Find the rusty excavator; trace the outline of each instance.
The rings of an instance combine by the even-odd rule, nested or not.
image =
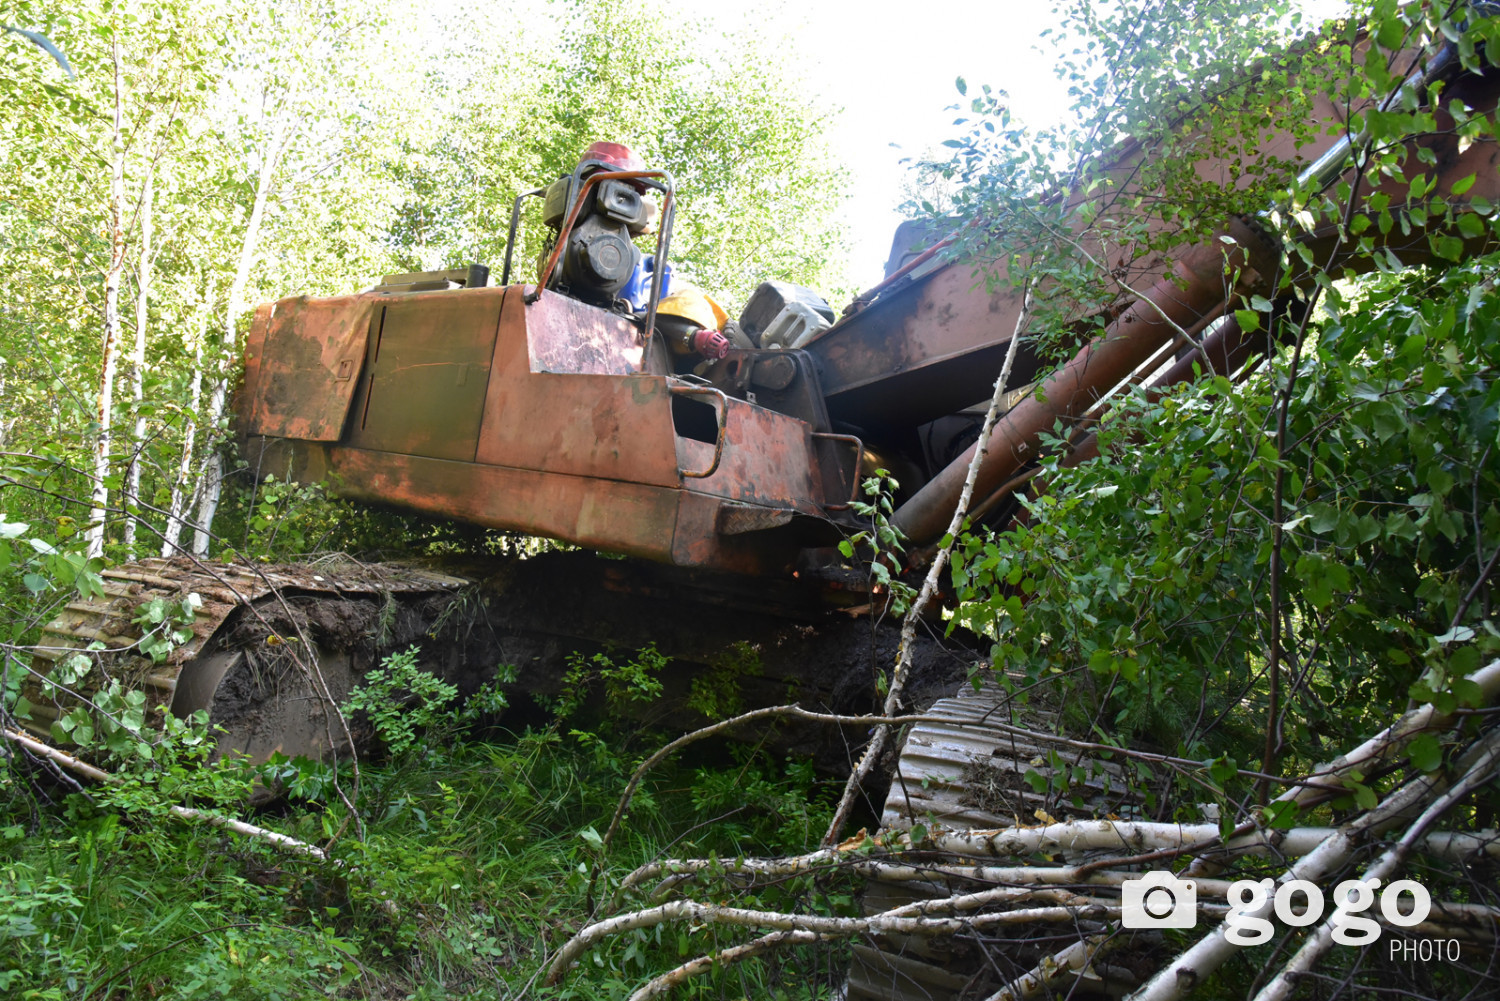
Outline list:
[[[980,419],[1024,304],[997,261],[988,286],[937,246],[901,259],[899,241],[885,279],[837,314],[811,289],[764,282],[734,323],[670,273],[674,181],[616,143],[595,143],[572,172],[515,199],[509,246],[534,201],[550,234],[533,283],[515,282],[509,251],[497,286],[482,268],[392,276],[368,292],[330,298],[291,297],[255,312],[236,407],[241,448],[253,472],[328,485],[343,497],[566,542],[579,549],[494,565],[474,557],[434,568],[331,561],[275,568],[151,559],[105,571],[106,596],[70,605],[46,631],[37,664],[93,646],[114,659],[111,676],[136,678],[159,709],[210,711],[228,746],[255,756],[340,753],[354,739],[331,709],[383,652],[419,640],[427,669],[471,689],[501,662],[518,666],[520,689],[553,692],[570,650],[656,643],[687,672],[676,686],[741,687],[745,700],[798,698],[845,711],[869,706],[872,674],[895,640],[857,612],[881,601],[837,544],[870,525],[852,506],[872,469],[892,469],[900,485],[891,519],[916,553],[939,542],[958,504]],[[1123,268],[1122,293],[1096,314],[1078,317],[1078,353],[1057,368],[1020,343],[1010,384],[1029,387],[1001,417],[978,471],[971,516],[1000,526],[1056,422],[1079,429],[1074,456],[1093,454],[1087,430],[1116,388],[1133,382],[1165,387],[1208,367],[1232,378],[1270,350],[1264,332],[1241,329],[1233,311],[1258,296],[1289,303],[1280,268],[1297,258],[1253,215],[1170,253],[1133,257],[1079,229],[1083,249]],[[887,808],[886,823],[978,827],[1008,824],[965,799],[964,780],[979,759],[1015,768],[984,736],[981,707],[971,698],[942,698],[954,726],[919,728],[901,761],[907,795]],[[1353,187],[1396,208],[1500,202],[1496,146],[1461,143],[1435,106],[1438,129],[1406,140],[1407,173],[1424,178],[1420,196],[1397,176]],[[1317,191],[1353,178],[1354,119],[1380,100],[1348,106],[1317,96],[1308,128],[1267,136],[1261,151]],[[1432,87],[1482,114],[1495,111],[1500,74],[1464,69],[1452,46],[1392,59],[1410,77],[1387,101],[1428,102]],[[158,664],[140,653],[136,609],[155,596],[177,600],[192,592],[202,600],[189,639]],[[1094,189],[1061,195],[1076,204],[1110,193],[1102,212],[1128,213],[1139,188],[1151,149],[1129,142],[1112,151]],[[923,640],[911,703],[952,695],[974,652]],[[1431,252],[1423,214],[1408,211],[1403,225],[1375,238],[1402,264],[1420,264]],[[850,997],[892,997],[891,974],[876,955],[850,980]],[[1210,152],[1192,166],[1200,181],[1233,190],[1252,174]],[[1320,261],[1337,260],[1341,233],[1331,224],[1296,237]],[[941,971],[919,964],[903,972],[918,997],[944,991]],[[68,702],[35,694],[32,725],[42,734]],[[803,732],[789,744],[814,749],[826,738]],[[318,664],[311,674],[287,666],[294,654]],[[636,244],[654,230],[653,256]]]

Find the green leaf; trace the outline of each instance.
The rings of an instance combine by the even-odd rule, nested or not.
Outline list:
[[[1221,787],[1236,776],[1238,772],[1237,764],[1234,758],[1225,755],[1207,762],[1210,776]]]
[[[1275,801],[1265,806],[1264,815],[1267,825],[1274,829],[1290,829],[1295,825],[1299,809],[1295,802],[1287,801]]]
[[[1451,190],[1454,195],[1461,195],[1465,193],[1473,186],[1476,181],[1477,176],[1474,172],[1452,184]]]
[[[1260,315],[1253,310],[1245,309],[1235,309],[1234,318],[1242,330],[1247,333],[1251,333],[1261,329],[1261,322]]]
[[[1463,258],[1464,252],[1463,242],[1460,238],[1450,235],[1443,235],[1435,238],[1433,242],[1433,249],[1435,254],[1440,257],[1453,262],[1458,262]]]
[[[1405,40],[1406,34],[1406,27],[1399,18],[1388,13],[1384,17],[1380,18],[1376,38],[1380,46],[1388,50],[1395,50],[1400,48]]]
[[[964,77],[960,76],[955,79],[955,87],[961,95],[967,95],[967,85]],[[1470,182],[1471,184],[1473,180],[1471,175]]]
[[[1441,767],[1443,754],[1441,743],[1434,734],[1420,734],[1408,746],[1408,755],[1413,766],[1422,772],[1429,773]]]
[[[1339,520],[1339,511],[1329,504],[1318,502],[1310,506],[1308,510],[1311,514],[1309,525],[1310,530],[1319,534],[1326,534],[1334,530]]]

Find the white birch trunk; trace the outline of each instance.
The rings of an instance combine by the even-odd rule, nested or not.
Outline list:
[[[0,450],[4,449],[10,429],[13,425],[15,418],[5,418],[4,401],[6,386],[6,379],[4,374],[0,371]]]
[[[138,503],[141,475],[140,455],[144,445],[147,423],[142,410],[144,399],[144,376],[149,295],[154,263],[152,248],[153,228],[153,191],[154,169],[148,168],[141,201],[141,226],[137,273],[137,288],[134,344],[130,359],[132,399],[135,415],[131,446],[132,451],[127,470],[124,497],[127,513],[123,539],[129,559],[134,557],[139,515],[128,510]]]
[[[164,559],[178,554],[185,516],[197,495],[192,478],[192,465],[194,456],[203,378],[204,346],[211,309],[211,294],[206,288],[194,340],[194,359],[180,460],[177,475],[172,486],[167,518],[160,554]]]
[[[88,557],[103,556],[105,520],[109,495],[106,479],[108,474],[116,360],[116,348],[119,331],[119,287],[124,265],[125,247],[123,224],[124,178],[124,157],[122,71],[119,43],[117,39],[112,46],[114,82],[113,153],[111,163],[109,214],[111,249],[109,265],[105,275],[103,312],[104,324],[97,417],[99,426],[94,452],[90,518],[86,536]]]
[[[260,167],[253,205],[243,238],[235,272],[227,298],[221,368],[210,394],[206,435],[214,435],[223,416],[229,383],[237,353],[237,324],[244,310],[244,293],[258,244],[259,233],[272,181],[291,126],[285,123],[272,131]],[[215,441],[206,438],[207,459],[201,484],[200,501],[191,552],[201,557],[208,554],[211,529],[222,492],[223,460]]]

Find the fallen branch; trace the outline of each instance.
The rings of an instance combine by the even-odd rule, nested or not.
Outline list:
[[[216,814],[179,805],[171,805],[168,812],[180,819],[224,828],[237,833],[264,841],[280,849],[321,862],[342,866],[342,861],[332,859],[323,849],[280,833]],[[0,728],[0,734],[35,754],[42,756],[71,771],[90,780],[107,784],[120,783],[121,778],[82,761],[68,754],[25,735],[7,728]]]
[[[630,995],[629,1001],[643,1001],[663,994],[692,977],[712,969],[786,945],[807,944],[828,940],[830,936],[819,933],[799,930],[774,932],[753,941],[724,949],[713,955],[699,957],[653,979]]]
[[[696,924],[725,924],[792,931],[806,931],[839,937],[867,934],[936,935],[958,933],[966,928],[1040,921],[1112,920],[1119,917],[1120,907],[1059,889],[1001,887],[949,898],[917,901],[871,916],[854,918],[802,915],[740,908],[682,900],[609,918],[584,928],[560,949],[547,975],[547,984],[557,984],[571,965],[596,942],[609,936],[674,921],[689,921]],[[1053,901],[1055,905],[981,914],[967,913],[998,903],[1028,902],[1035,900]],[[1202,909],[1223,913],[1227,908],[1207,905]]]
[[[1093,819],[1057,823],[1034,827],[1014,827],[991,830],[940,832],[929,836],[934,849],[957,855],[987,857],[1020,857],[1032,855],[1078,854],[1095,851],[1115,851],[1140,852],[1184,849],[1217,842],[1221,832],[1217,823],[1185,824]],[[1223,849],[1227,851],[1264,853],[1272,849],[1289,856],[1306,855],[1336,831],[1332,828],[1310,827],[1281,831],[1261,829],[1231,840]]]
[[[1386,761],[1418,735],[1451,726],[1458,717],[1457,713],[1441,713],[1430,703],[1406,713],[1394,724],[1345,754],[1311,772],[1297,785],[1276,798],[1273,802],[1291,802],[1303,807],[1322,794],[1346,792],[1342,778],[1357,769],[1367,774],[1376,766]],[[1494,702],[1500,695],[1500,660],[1495,660],[1481,668],[1468,679],[1478,686],[1482,704]],[[1196,877],[1221,871],[1225,860],[1209,856],[1201,856],[1192,862],[1184,874]],[[1462,838],[1470,835],[1454,835]]]
[[[1043,960],[1038,966],[1011,981],[989,996],[985,1001],[1022,1001],[1042,993],[1047,989],[1085,970],[1096,958],[1125,941],[1118,936],[1110,934],[1089,935]]]
[[[624,878],[619,888],[622,893],[642,883],[664,877],[691,876],[717,867],[727,873],[761,874],[779,876],[792,876],[825,868],[827,863],[837,863],[847,857],[847,849],[840,846],[798,856],[774,859],[747,858],[724,860],[702,859],[675,859],[658,861],[642,865]],[[860,846],[868,842],[859,840]]]
[[[1457,783],[1429,805],[1395,845],[1385,851],[1376,862],[1365,870],[1362,879],[1385,883],[1400,867],[1428,827],[1482,784],[1491,782],[1500,766],[1500,729],[1490,731],[1489,739],[1480,745],[1475,759]],[[1307,939],[1298,951],[1256,997],[1255,1001],[1286,1001],[1293,991],[1297,977],[1311,969],[1333,945],[1333,918],[1340,913],[1336,910]]]
[[[1400,787],[1367,812],[1342,827],[1283,873],[1280,882],[1302,879],[1316,883],[1324,880],[1345,864],[1366,837],[1377,834],[1393,825],[1409,812],[1430,803],[1436,796],[1440,781],[1437,777],[1422,776]],[[1176,1001],[1243,948],[1229,941],[1221,924],[1160,971],[1134,997],[1136,1001]],[[1476,742],[1475,753],[1493,767],[1495,754],[1500,751],[1500,728],[1495,728]],[[1244,913],[1252,917],[1264,917],[1272,911],[1272,894],[1262,906]]]
[[[1301,786],[1278,797],[1278,801],[1291,801],[1302,805],[1321,791],[1345,792],[1338,779],[1357,768],[1366,772],[1373,763],[1387,759],[1421,733],[1444,729],[1457,719],[1457,713],[1441,713],[1429,703],[1408,712],[1394,724],[1334,761],[1320,767],[1308,775]],[[1467,679],[1478,686],[1482,703],[1494,702],[1500,695],[1500,660],[1495,660],[1476,671]]]
[[[896,663],[883,707],[885,715],[894,715],[898,708],[911,665],[911,647],[915,640],[916,627],[926,607],[936,593],[951,550],[951,544],[963,526],[975,485],[1006,396],[1010,374],[1024,327],[1029,320],[1032,306],[1031,282],[1028,278],[1023,288],[1023,300],[974,450],[962,489],[947,530],[948,545],[941,545],[926,572],[921,590],[907,611],[902,624]],[[892,732],[890,724],[879,724],[846,783],[822,843],[826,847],[837,842],[858,793],[883,753]]]
[[[991,858],[1117,852],[1196,853],[1191,869],[1202,897],[1225,899],[1230,881],[1201,877],[1200,871],[1219,871],[1233,856],[1249,853],[1301,859],[1280,878],[1319,880],[1343,865],[1359,840],[1384,829],[1433,798],[1434,780],[1424,777],[1405,784],[1369,812],[1340,828],[1304,827],[1284,831],[1244,829],[1224,843],[1218,824],[1167,824],[1111,820],[1090,820],[983,831],[936,831],[917,844],[906,835],[851,839],[845,844],[785,859],[669,860],[640,867],[623,880],[621,893],[664,875],[654,899],[707,872],[756,880],[838,870],[885,882],[955,879],[987,885],[991,888],[946,900],[928,901],[860,919],[829,919],[739,910],[678,900],[588,927],[563,949],[549,976],[557,978],[582,950],[606,935],[670,919],[745,924],[778,929],[755,942],[722,951],[731,961],[752,956],[785,943],[875,933],[934,935],[970,927],[1044,918],[1045,907],[957,918],[940,916],[932,909],[984,907],[1003,899],[1036,901],[1045,898],[1039,887],[1115,887],[1140,874],[1110,869],[1130,860],[1107,859],[1071,866],[986,866],[924,861],[934,852],[949,856]],[[1424,705],[1344,755],[1300,779],[1278,799],[1305,805],[1344,791],[1343,777],[1388,762],[1416,735],[1448,727],[1457,717]],[[1474,789],[1492,758],[1482,755],[1457,786],[1438,799],[1387,856],[1391,870],[1413,849],[1461,862],[1479,856],[1500,858],[1500,832],[1426,832],[1432,821]],[[1085,969],[1113,937],[1094,933],[1055,954],[993,995],[991,1001],[1019,1001]],[[1178,997],[1236,950],[1218,931],[1197,944],[1148,985],[1141,999]],[[924,722],[930,717],[840,717],[808,712],[793,706],[758,711],[689,735],[654,755],[634,776],[615,819],[617,824],[644,770],[683,744],[759,716],[783,714],[821,721],[858,724]],[[1453,905],[1434,917],[1433,928],[1452,918],[1482,934],[1500,929],[1500,911],[1479,905]],[[650,997],[713,965],[718,957],[700,957],[644,987],[638,997]],[[1119,912],[1111,901],[1069,894],[1073,917],[1108,917]],[[1134,756],[1139,753],[999,724],[989,724],[1021,736]],[[1499,659],[1471,675],[1487,702],[1500,695]],[[1276,991],[1322,953],[1306,952],[1266,988]],[[1156,755],[1159,762],[1188,767],[1202,763]],[[909,862],[905,853],[920,851],[925,858]]]
[[[921,851],[904,835],[885,841],[856,837],[835,848],[785,858],[673,859],[648,863],[631,872],[619,885],[622,894],[656,878],[665,881],[650,894],[653,899],[702,874],[778,879],[838,870],[886,882],[957,879],[994,885],[1083,885],[1116,886],[1140,873],[1103,868],[1096,862],[1072,866],[990,866],[941,862],[901,862],[905,850]],[[1177,825],[1095,820],[1070,822],[1040,827],[940,834],[949,854],[970,856],[1002,854],[993,850],[997,845],[1018,849],[1012,854],[1064,852],[1094,850],[1101,846],[1117,848],[1133,840],[1174,852],[1210,842],[1219,829],[1214,825]],[[1336,827],[1308,827],[1246,835],[1215,851],[1296,857],[1307,854],[1338,832]],[[1426,854],[1456,862],[1468,862],[1481,856],[1500,860],[1500,832],[1433,832],[1413,843]],[[1194,876],[1200,894],[1225,897],[1232,881]],[[954,851],[953,840],[974,838],[967,851]]]

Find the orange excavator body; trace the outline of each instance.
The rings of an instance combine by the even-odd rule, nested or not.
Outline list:
[[[805,422],[649,366],[637,327],[619,314],[548,291],[527,303],[528,286],[400,293],[373,292],[328,299],[293,298],[259,308],[250,336],[239,416],[256,470],[306,481],[330,478],[341,495],[679,565],[753,574],[789,571],[801,547],[837,540],[827,514],[848,504],[856,482],[858,444],[845,437],[819,433]]]

